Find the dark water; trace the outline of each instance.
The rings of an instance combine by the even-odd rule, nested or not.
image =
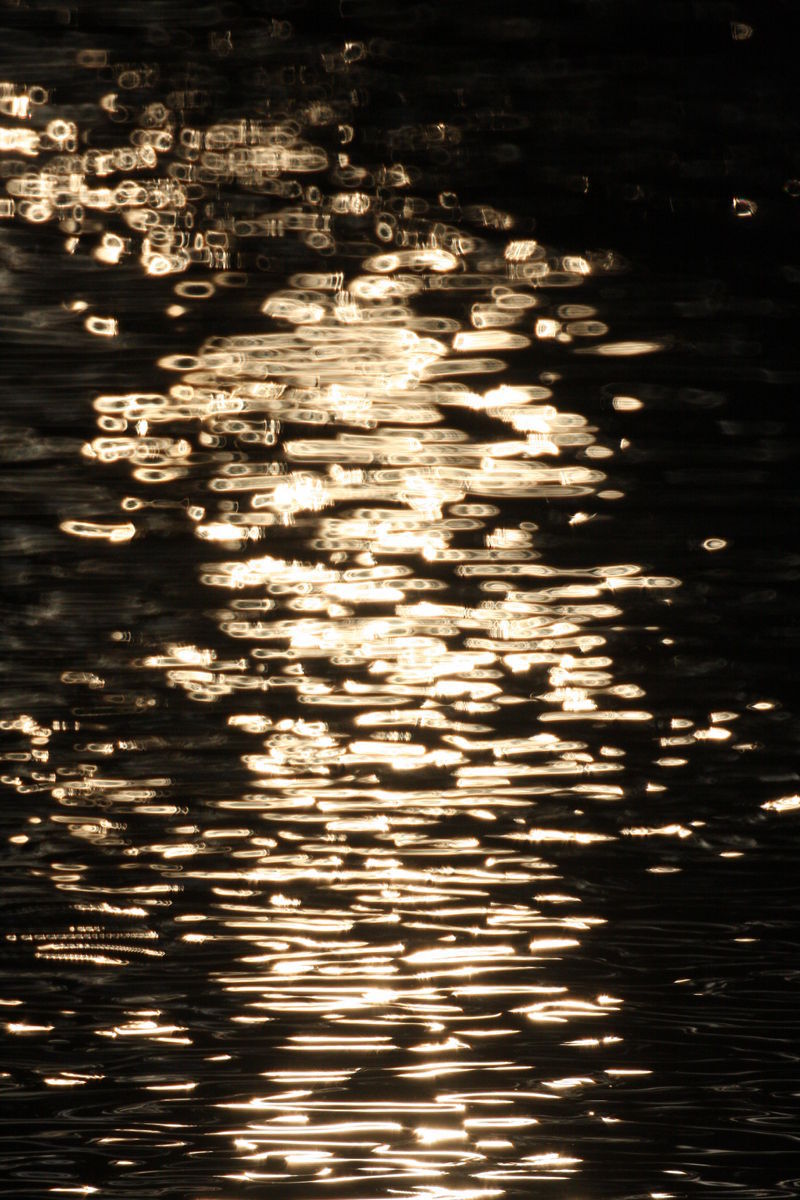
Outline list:
[[[480,1197],[780,1197],[798,1194],[797,671],[797,432],[800,143],[793,58],[800,26],[795,5],[608,1],[512,5],[144,2],[61,6],[6,0],[0,11],[0,328],[2,332],[3,749],[2,1196],[467,1200]]]

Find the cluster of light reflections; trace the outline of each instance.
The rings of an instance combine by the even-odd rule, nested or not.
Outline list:
[[[601,467],[613,454],[586,417],[561,407],[553,372],[509,382],[512,351],[534,372],[538,341],[603,358],[653,352],[655,343],[613,341],[593,305],[558,299],[614,266],[610,256],[556,254],[529,238],[483,239],[441,222],[398,221],[351,163],[338,191],[297,183],[329,171],[328,155],[302,136],[302,121],[181,128],[163,104],[145,106],[125,148],[81,151],[76,124],[60,116],[29,127],[30,113],[49,104],[45,90],[2,87],[1,151],[22,157],[8,180],[1,215],[34,223],[59,221],[68,254],[77,252],[87,211],[95,223],[95,260],[108,268],[137,256],[146,275],[179,277],[165,320],[231,286],[247,288],[261,331],[217,334],[160,360],[164,390],[96,396],[97,429],[82,449],[88,465],[129,463],[133,490],[116,515],[64,519],[64,535],[124,547],[141,535],[137,517],[176,481],[192,486],[186,537],[197,539],[197,575],[217,606],[214,645],[170,641],[134,661],[141,671],[219,711],[250,785],[213,802],[216,822],[181,819],[168,775],[116,776],[111,762],[134,744],[89,742],[87,761],[64,769],[48,760],[51,731],[25,715],[5,725],[31,743],[4,778],[21,792],[50,792],[54,821],[76,839],[161,863],[164,880],[96,891],[80,863],[53,864],[53,879],[89,923],[36,942],[40,959],[107,968],[164,956],[156,918],[177,888],[203,883],[209,904],[175,918],[184,951],[224,945],[209,976],[235,1008],[232,1026],[250,1026],[262,1091],[222,1102],[215,1135],[236,1155],[228,1180],[352,1184],[359,1194],[472,1200],[541,1180],[570,1180],[582,1164],[559,1133],[558,1112],[576,1098],[597,1126],[615,1122],[607,1106],[594,1110],[591,1095],[649,1068],[620,1063],[613,1019],[623,998],[568,986],[561,970],[603,918],[587,913],[557,857],[617,837],[692,837],[682,824],[639,824],[612,835],[592,828],[591,810],[624,796],[624,727],[652,721],[641,686],[616,676],[605,631],[631,589],[672,590],[678,580],[645,575],[636,564],[591,562],[591,509],[615,498]],[[149,1087],[166,1103],[186,1103],[197,1084],[180,1064],[194,1033],[162,1010],[130,1009],[96,1034],[172,1050],[172,1075]],[[232,271],[232,249],[249,239],[295,237],[304,243],[308,269],[262,286]],[[284,209],[203,229],[196,222],[203,186],[219,181],[287,200]],[[587,552],[580,568],[544,562],[536,514],[551,501],[575,501],[571,523]],[[375,239],[351,273],[324,269],[336,228],[372,217]],[[727,739],[736,713],[713,713],[705,730],[678,718],[665,748]],[[118,317],[72,306],[89,334],[113,338],[125,332]],[[164,819],[163,839],[136,846],[128,829],[136,815]],[[48,1087],[91,1089],[97,1075],[70,1071],[47,1078]],[[620,737],[590,746],[581,730],[600,720]],[[12,1035],[45,1035],[53,1027],[9,1020]],[[404,169],[384,169],[383,188],[408,189]],[[78,672],[63,681],[102,692],[104,679]],[[143,926],[114,936],[103,922],[112,915]],[[615,407],[634,412],[640,401],[621,395]],[[100,103],[113,116],[120,96],[110,92]]]

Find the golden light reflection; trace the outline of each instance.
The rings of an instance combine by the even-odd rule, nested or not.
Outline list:
[[[81,449],[86,470],[123,466],[132,479],[117,519],[80,513],[61,521],[63,535],[117,554],[148,536],[146,518],[165,505],[180,513],[211,622],[205,634],[144,634],[130,668],[205,710],[235,760],[222,786],[188,799],[171,776],[116,767],[147,743],[91,731],[69,765],[49,762],[52,729],[24,713],[0,725],[22,742],[2,779],[20,794],[45,790],[53,801],[52,826],[77,846],[112,847],[126,868],[143,863],[151,874],[100,889],[79,856],[50,863],[50,878],[83,915],[67,935],[31,935],[37,956],[110,972],[167,953],[155,919],[181,894],[199,898],[174,918],[180,952],[228,1003],[229,1021],[209,1062],[229,1064],[244,1035],[259,1093],[230,1089],[208,1124],[239,1164],[226,1180],[302,1185],[308,1195],[329,1194],[332,1185],[432,1200],[478,1200],[539,1180],[572,1180],[582,1164],[556,1134],[551,1115],[585,1104],[583,1097],[650,1068],[606,1065],[621,1037],[608,1031],[624,1000],[567,984],[566,966],[604,923],[574,886],[581,859],[625,838],[687,841],[693,829],[651,816],[612,831],[600,815],[626,799],[625,738],[654,722],[639,684],[618,676],[608,630],[643,593],[667,594],[680,583],[628,562],[599,562],[591,533],[619,491],[603,487],[613,452],[550,367],[553,355],[620,359],[658,352],[659,342],[612,339],[593,281],[619,269],[612,254],[565,254],[512,232],[513,218],[488,207],[471,213],[484,238],[450,224],[450,200],[428,215],[402,162],[370,173],[317,145],[319,125],[349,141],[354,131],[321,101],[291,116],[190,125],[164,103],[132,103],[133,82],[109,75],[99,107],[111,123],[131,112],[115,145],[97,149],[39,88],[0,84],[0,110],[10,123],[46,108],[46,122],[0,128],[0,153],[14,155],[0,217],[56,225],[71,255],[87,243],[96,272],[137,268],[171,323],[202,309],[213,332],[161,354],[155,390],[105,390],[93,398],[95,426]],[[196,1103],[197,1082],[178,1057],[202,1039],[169,1006],[110,1013],[97,1038],[175,1053],[171,1075],[144,1085],[150,1103]],[[123,343],[126,322],[77,298],[64,308],[82,338]],[[736,713],[720,713],[667,741],[694,755],[728,739]],[[265,243],[294,248],[285,277],[238,268]],[[205,200],[217,191],[271,199],[208,219]],[[110,691],[104,675],[76,668],[60,680],[98,700]],[[564,513],[573,552],[562,561],[543,525],[552,512]],[[46,1077],[47,1087],[90,1088],[94,1075],[65,1071]],[[5,1025],[12,1035],[47,1035],[54,1026],[21,1019]],[[634,396],[614,396],[615,411],[634,414],[644,403]],[[241,307],[222,318],[216,304],[236,287]],[[778,814],[800,806],[788,795],[763,806]],[[106,67],[105,51],[85,50],[83,66]],[[345,65],[367,51],[353,42],[341,52]],[[453,132],[440,125],[426,132],[432,144]],[[139,716],[155,701],[141,696],[131,708]]]

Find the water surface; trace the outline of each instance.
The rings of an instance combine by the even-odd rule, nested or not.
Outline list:
[[[1,104],[4,557],[3,832],[6,840],[3,1196],[444,1198],[558,1196],[780,1196],[794,1193],[797,762],[793,648],[797,643],[792,329],[798,273],[787,247],[797,201],[781,26],[750,24],[730,5],[663,6],[647,25],[623,2],[482,17],[411,7],[184,6],[172,3],[56,11],[6,5]]]

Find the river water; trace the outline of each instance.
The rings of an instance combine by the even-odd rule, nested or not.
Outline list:
[[[500,3],[487,12],[447,5],[145,2],[112,5],[5,3],[0,14],[0,214],[3,552],[2,829],[2,1197],[478,1200],[483,1197],[783,1197],[797,1194],[797,958],[796,459],[798,134],[790,63],[797,15],[780,3],[749,14],[737,3]]]

